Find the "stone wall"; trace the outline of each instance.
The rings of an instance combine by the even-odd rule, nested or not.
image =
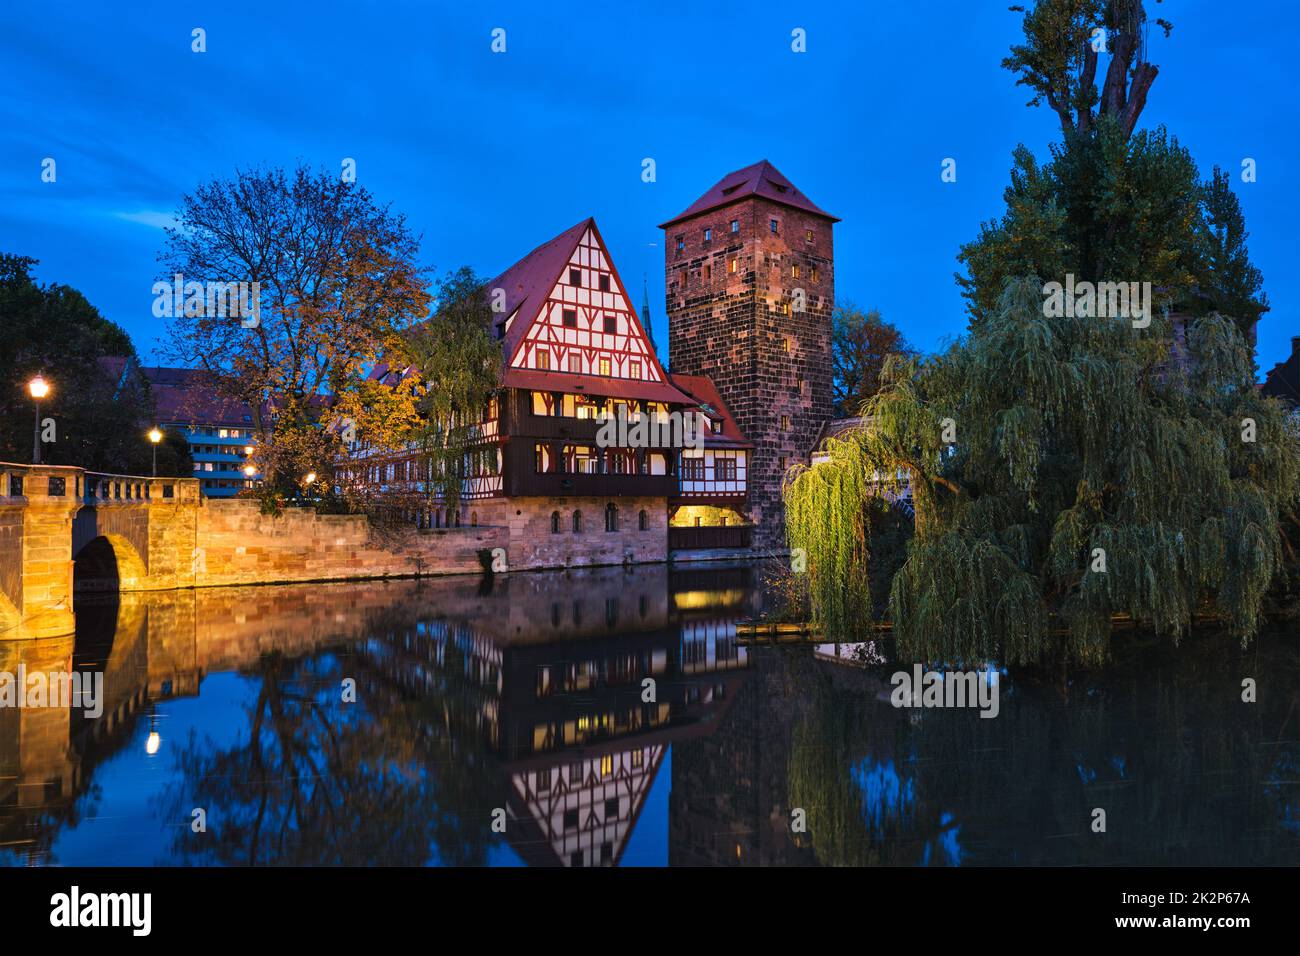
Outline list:
[[[410,527],[389,531],[373,527],[365,515],[320,515],[305,509],[287,509],[279,516],[262,515],[255,500],[205,499],[197,512],[194,555],[194,585],[199,586],[333,580],[433,574],[469,573],[482,571],[478,551],[508,546],[506,529],[486,526],[418,531]]]
[[[659,562],[667,561],[667,504],[664,498],[620,497],[616,499],[567,496],[500,499],[474,502],[465,509],[478,515],[478,522],[501,526],[508,530],[508,560],[511,569],[535,569]],[[617,531],[606,531],[605,509],[611,502],[617,507]],[[575,531],[573,520],[575,512],[581,513],[580,531]],[[552,531],[552,517],[559,515],[559,532]],[[641,530],[640,517],[644,511],[647,527]]]
[[[758,547],[785,547],[781,465],[805,461],[822,426],[832,416],[831,363],[831,315],[834,304],[832,223],[828,219],[757,197],[701,213],[666,229],[665,266],[672,371],[710,376],[746,438],[755,444],[747,469],[749,503]],[[795,309],[795,290],[803,290],[803,311]],[[776,235],[769,230],[772,218],[780,223]],[[740,223],[737,233],[729,230],[732,219]],[[711,229],[711,240],[703,240],[704,230]]]

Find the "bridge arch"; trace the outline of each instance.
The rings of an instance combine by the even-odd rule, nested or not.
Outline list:
[[[134,544],[122,535],[114,533],[98,535],[85,542],[73,556],[74,568],[74,591],[105,591],[132,590],[140,587],[146,579],[148,572],[144,561]]]

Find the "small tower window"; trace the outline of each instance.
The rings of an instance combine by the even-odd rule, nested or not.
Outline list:
[[[769,222],[770,228],[770,232],[775,235],[779,233],[779,221],[776,219],[771,219]]]
[[[811,281],[815,282],[819,281],[819,272],[818,268],[814,267],[811,270]]]
[[[569,284],[572,286],[582,286],[582,269],[574,268],[569,269]]]
[[[790,419],[788,415],[782,415],[780,419],[780,426],[783,431],[787,431],[790,429],[791,425]]]
[[[678,278],[679,284],[684,286],[686,284],[688,275],[687,270],[683,269],[679,271]]]
[[[705,228],[703,231],[703,239],[705,243],[711,241],[712,235],[712,228]]]
[[[801,274],[801,268],[799,264],[793,264],[791,267],[791,275],[793,279],[799,279]]]
[[[730,231],[733,233],[738,233],[740,228],[740,223],[738,219],[734,219],[730,221]]]
[[[676,249],[679,253],[684,250],[685,243],[683,234],[676,237]]]
[[[734,274],[738,272],[738,265],[739,261],[738,258],[734,258],[729,260],[728,267],[728,272]]]
[[[805,231],[805,238],[807,242],[814,242],[814,231],[810,229]]]

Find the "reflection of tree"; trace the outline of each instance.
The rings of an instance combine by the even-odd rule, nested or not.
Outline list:
[[[436,703],[432,698],[417,704],[397,700],[393,691],[372,680],[358,687],[358,703],[341,704],[341,681],[347,676],[335,654],[293,661],[272,653],[256,665],[260,684],[250,715],[248,735],[226,750],[192,739],[179,760],[183,783],[168,796],[171,818],[186,822],[174,845],[180,855],[196,863],[318,865],[412,865],[426,863],[436,848],[448,863],[482,862],[486,852],[488,813],[482,813],[482,825],[466,824],[457,811],[464,808],[474,770],[447,759],[440,733],[430,725]],[[187,825],[194,806],[207,810],[207,833],[195,835]]]
[[[889,674],[801,662],[791,667],[792,692],[807,702],[802,720],[795,730],[790,764],[791,806],[807,808],[810,838],[823,863],[1128,864],[1294,864],[1300,857],[1300,790],[1294,782],[1300,749],[1294,742],[1300,662],[1281,642],[1264,639],[1239,658],[1220,641],[1202,636],[1171,656],[1167,645],[1135,637],[1110,670],[1074,673],[1067,679],[1022,673],[1003,684],[999,717],[981,720],[974,711],[896,711],[877,698]],[[1260,682],[1259,703],[1242,703],[1240,679],[1253,674]],[[1107,833],[1091,832],[1093,808],[1106,810]]]

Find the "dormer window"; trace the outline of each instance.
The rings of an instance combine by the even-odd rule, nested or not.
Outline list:
[[[574,268],[569,269],[569,284],[576,287],[582,285],[582,269]]]
[[[714,419],[711,423],[712,432],[715,434],[722,434],[723,428],[723,422],[719,419]]]

